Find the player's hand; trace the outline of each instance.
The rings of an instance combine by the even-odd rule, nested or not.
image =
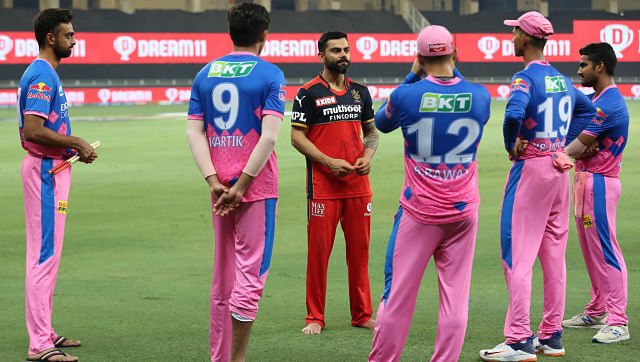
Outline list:
[[[586,149],[580,156],[581,159],[585,158],[589,158],[593,156],[599,152],[599,143],[596,141],[588,145]]]
[[[370,170],[370,162],[371,160],[365,157],[361,157],[356,160],[354,164],[355,171],[358,175],[363,176],[369,174]]]
[[[331,171],[335,176],[340,177],[344,177],[346,176],[355,170],[354,166],[342,159],[330,159],[327,163],[327,167],[329,167]]]
[[[243,196],[244,192],[235,187],[232,187],[226,191],[219,197],[214,206],[214,213],[219,216],[225,216],[229,214],[235,210],[239,206]]]
[[[426,75],[423,70],[422,66],[420,64],[417,55],[416,58],[415,58],[411,68],[411,72],[422,78],[423,77]]]
[[[91,163],[98,157],[95,149],[88,143],[84,140],[80,138],[75,138],[75,144],[71,147],[75,149],[79,157],[79,161],[86,163]]]
[[[218,176],[214,174],[209,176],[205,179],[208,184],[209,185],[211,194],[213,195],[215,199],[217,199],[221,197],[223,193],[227,192],[229,190],[226,186],[221,183],[217,177]]]
[[[513,149],[510,153],[514,158],[518,157],[524,153],[528,145],[528,140],[524,140],[516,137],[516,141]]]

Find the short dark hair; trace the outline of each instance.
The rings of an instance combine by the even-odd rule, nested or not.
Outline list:
[[[33,20],[34,26],[34,31],[36,39],[40,48],[44,47],[46,43],[46,37],[48,33],[57,34],[58,28],[61,23],[69,23],[72,21],[73,17],[71,10],[67,9],[53,8],[43,10],[36,15]]]
[[[600,63],[604,64],[605,71],[608,75],[613,76],[617,62],[617,58],[614,50],[610,44],[605,42],[598,43],[591,43],[584,47],[579,50],[579,53],[588,57],[590,61],[596,65]]]
[[[329,31],[324,33],[323,33],[318,41],[318,51],[321,53],[325,51],[326,50],[328,41],[331,40],[341,39],[343,38],[348,40],[347,35],[346,33],[337,31]]]
[[[229,25],[229,33],[234,45],[239,46],[250,46],[258,42],[263,32],[269,29],[270,21],[270,16],[267,10],[264,6],[258,4],[245,2],[235,6],[228,10],[227,14],[227,18]]]

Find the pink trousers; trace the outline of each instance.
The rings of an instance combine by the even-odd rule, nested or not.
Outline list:
[[[268,199],[259,201],[243,203],[232,214],[222,217],[213,215],[215,242],[213,277],[210,298],[210,339],[211,361],[229,361],[232,339],[232,313],[247,319],[255,320],[258,310],[258,303],[261,297],[268,273],[273,247],[275,227],[277,199]]]
[[[507,343],[521,342],[531,336],[530,317],[532,274],[535,259],[539,258],[543,272],[544,296],[543,317],[539,326],[538,337],[547,339],[555,332],[562,329],[561,324],[565,307],[566,271],[565,256],[568,233],[569,211],[569,174],[554,168],[552,157],[540,157],[515,161],[510,171],[505,188],[501,217],[501,244],[504,273],[509,295],[509,303],[504,328]]]
[[[25,297],[26,322],[30,341],[28,354],[36,354],[46,349],[54,347],[53,342],[58,337],[53,329],[51,321],[52,317],[53,297],[62,250],[68,198],[71,179],[71,169],[64,170],[55,176],[48,175],[48,171],[62,161],[37,157],[27,154],[22,163],[21,171],[23,186],[26,230],[26,264]]]
[[[585,315],[596,316],[608,312],[607,325],[626,325],[628,321],[626,310],[628,299],[627,268],[616,235],[616,211],[621,192],[621,184],[619,178],[612,178],[586,172],[576,172],[574,180],[574,204],[577,205],[575,212],[575,221],[578,233],[578,237],[589,276],[591,281],[591,299],[585,310]]]
[[[448,224],[432,225],[422,224],[412,219],[400,208],[396,215],[388,246],[385,267],[385,287],[376,318],[374,336],[369,361],[390,362],[400,359],[415,308],[417,296],[423,275],[429,261],[433,255],[438,273],[439,299],[438,324],[434,351],[431,360],[444,362],[457,361],[462,349],[467,326],[471,273],[477,230],[477,213],[471,218]]]

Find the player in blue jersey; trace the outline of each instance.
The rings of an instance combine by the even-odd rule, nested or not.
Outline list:
[[[480,357],[487,361],[536,361],[536,352],[549,356],[560,356],[565,354],[562,338],[562,318],[564,313],[566,280],[565,251],[568,234],[569,204],[569,170],[572,166],[564,151],[567,134],[571,133],[570,126],[587,124],[595,114],[595,109],[587,97],[574,87],[569,78],[561,74],[544,59],[543,50],[548,37],[553,34],[552,24],[540,13],[529,11],[516,20],[506,20],[504,24],[513,27],[513,43],[516,56],[523,57],[526,68],[513,76],[503,127],[505,146],[513,162],[505,187],[501,216],[501,247],[504,272],[509,295],[509,304],[504,327],[505,341],[492,349],[480,351]],[[544,276],[544,311],[537,335],[533,335],[530,324],[531,285],[532,269],[537,256],[539,257]]]
[[[477,177],[476,154],[484,127],[490,116],[490,94],[483,86],[470,83],[456,76],[454,70],[455,49],[452,36],[446,28],[434,25],[426,27],[418,36],[418,55],[411,72],[375,115],[375,125],[384,133],[400,128],[404,136],[405,152],[405,182],[388,247],[385,268],[385,289],[378,309],[370,361],[396,361],[400,359],[411,321],[421,280],[428,262],[433,255],[437,269],[440,298],[437,334],[432,361],[458,361],[466,331],[472,263],[477,231],[479,197]]]
[[[210,344],[212,361],[243,361],[252,325],[256,317],[269,268],[274,239],[276,206],[278,193],[276,156],[274,150],[284,112],[285,98],[285,82],[283,73],[278,67],[258,57],[265,44],[270,20],[269,14],[263,6],[251,3],[243,3],[230,9],[228,13],[229,31],[234,48],[233,52],[209,63],[196,75],[193,85],[188,114],[188,139],[194,159],[211,192],[215,238],[214,269],[210,300]]]
[[[563,326],[574,328],[600,328],[599,332],[593,337],[592,342],[613,343],[630,339],[626,311],[628,296],[627,270],[624,258],[616,236],[616,209],[621,193],[621,184],[619,179],[622,163],[622,155],[628,139],[629,115],[625,101],[613,80],[614,72],[617,61],[615,53],[611,45],[607,43],[592,43],[580,50],[581,57],[578,74],[582,79],[581,85],[594,88],[595,92],[589,96],[597,108],[596,116],[567,147],[567,154],[575,159],[576,170],[574,180],[574,211],[578,237],[591,282],[591,299],[583,312],[563,322]],[[584,155],[589,145],[597,145],[597,153]]]
[[[92,163],[97,157],[95,150],[83,139],[71,135],[68,104],[61,82],[55,70],[63,58],[69,57],[75,44],[71,10],[64,9],[45,9],[34,18],[34,29],[39,48],[39,56],[28,67],[21,78],[18,93],[19,130],[22,147],[28,152],[22,163],[22,180],[23,184],[27,242],[25,291],[26,297],[26,320],[30,341],[27,360],[76,361],[76,357],[67,354],[58,348],[80,346],[80,341],[63,337],[54,331],[51,320],[54,291],[62,250],[71,176],[71,168],[66,169],[53,176],[47,172],[73,154],[77,153],[81,162]]]

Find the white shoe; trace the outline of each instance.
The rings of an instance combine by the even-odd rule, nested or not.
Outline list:
[[[537,361],[537,357],[533,348],[532,338],[528,339],[530,340],[511,345],[504,343],[499,344],[492,349],[480,351],[480,358],[484,361],[517,361],[532,362]],[[516,346],[516,349],[515,349],[511,346]]]
[[[562,321],[562,326],[569,328],[591,328],[600,329],[606,326],[607,318],[607,312],[599,316],[589,316],[583,313],[576,315],[572,316],[570,319]]]
[[[592,342],[609,344],[627,340],[631,338],[627,326],[605,326],[593,337]]]

